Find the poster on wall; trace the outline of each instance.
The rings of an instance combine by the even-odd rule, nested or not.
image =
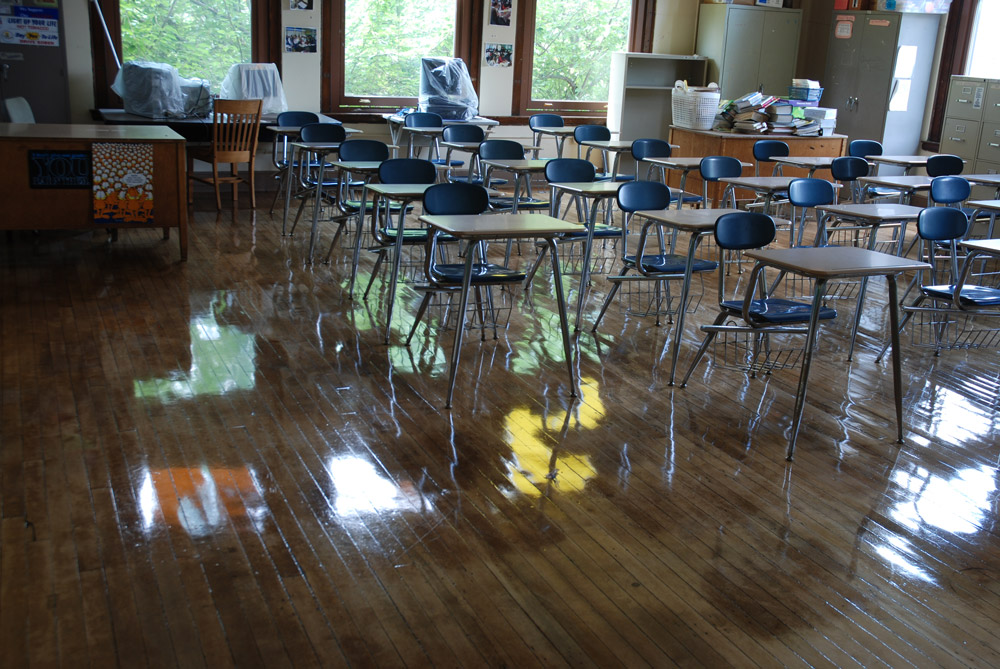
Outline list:
[[[91,158],[89,151],[34,149],[28,151],[29,188],[38,188],[67,189],[82,188],[92,187]]]
[[[501,26],[510,26],[511,22],[512,6],[513,0],[491,0],[490,5],[490,25]]]
[[[317,50],[317,32],[315,28],[286,27],[285,32],[285,52],[291,53],[295,52],[310,53],[315,53]]]
[[[291,10],[313,10],[313,0],[290,0],[289,6]]]
[[[92,145],[92,159],[94,222],[99,225],[114,224],[154,224],[153,151],[153,144],[113,142],[104,143],[98,142]]]
[[[59,33],[59,10],[55,8],[14,6],[0,5],[0,43],[22,45],[56,47],[60,46]]]
[[[485,62],[487,67],[511,67],[512,63],[513,44],[489,43],[485,43]]]

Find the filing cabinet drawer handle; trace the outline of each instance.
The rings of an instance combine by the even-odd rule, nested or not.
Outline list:
[[[949,137],[950,140],[956,142],[965,142],[964,138],[953,137]]]
[[[971,100],[965,99],[957,99],[957,102],[965,104],[968,104],[972,102]]]
[[[1000,143],[990,142],[987,144],[991,147],[993,147],[1000,148]]]

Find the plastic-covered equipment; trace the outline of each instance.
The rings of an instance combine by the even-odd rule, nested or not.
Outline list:
[[[177,69],[169,64],[144,61],[128,61],[123,64],[111,88],[123,99],[123,105],[126,112],[152,118],[206,116],[212,106],[208,80],[196,78],[187,79],[179,76]]]
[[[230,99],[262,99],[262,114],[276,114],[286,111],[288,107],[281,80],[277,67],[274,63],[239,63],[231,66],[226,75],[221,85],[221,93],[220,97]]]
[[[419,93],[419,111],[438,113],[443,119],[454,120],[469,120],[478,115],[479,101],[466,65],[460,58],[427,57],[421,59],[421,67]]]

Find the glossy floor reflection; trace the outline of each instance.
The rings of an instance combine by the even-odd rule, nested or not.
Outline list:
[[[188,263],[156,231],[126,230],[112,247],[100,235],[16,233],[2,242],[0,264],[0,666],[54,665],[137,666],[777,666],[994,666],[1000,664],[1000,544],[997,533],[1000,450],[1000,359],[996,350],[947,351],[936,357],[904,335],[905,445],[895,445],[889,369],[874,363],[885,323],[885,286],[873,280],[854,362],[845,362],[851,301],[820,338],[795,463],[784,461],[797,369],[752,378],[712,361],[700,365],[686,390],[667,386],[671,325],[627,314],[628,300],[610,310],[596,336],[586,331],[577,339],[580,398],[570,398],[547,264],[530,291],[512,297],[509,327],[466,337],[452,412],[443,410],[452,340],[442,312],[426,320],[409,348],[402,345],[421,295],[404,283],[386,347],[382,281],[367,302],[346,299],[349,238],[330,266],[305,264],[306,234],[281,238],[279,220],[262,212],[195,214]],[[713,316],[714,276],[702,283],[681,346],[683,368],[701,337],[696,326]],[[608,285],[595,275],[583,322],[593,322]],[[364,257],[360,283],[367,282],[373,258]],[[572,302],[578,276],[564,278]],[[526,243],[520,262],[534,260]]]

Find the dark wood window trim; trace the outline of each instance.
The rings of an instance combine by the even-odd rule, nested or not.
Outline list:
[[[531,100],[531,76],[533,69],[533,50],[535,27],[536,0],[521,0],[517,14],[515,53],[519,55],[515,64],[513,92],[513,111],[515,115],[527,116],[538,110],[552,111],[568,116],[606,116],[607,102],[579,102]],[[656,5],[656,0],[632,0],[630,27],[628,46],[630,51],[650,53],[652,48],[653,30]]]
[[[88,3],[94,76],[94,99],[96,108],[120,108],[123,102],[110,88],[118,72],[112,52],[108,44],[94,3]],[[252,0],[251,10],[252,40],[252,62],[273,62],[281,69],[282,40],[281,35],[281,4],[268,0]],[[122,48],[119,0],[98,0],[116,50],[120,57]]]
[[[972,35],[978,0],[953,0],[947,18],[947,22],[942,47],[937,81],[927,139],[922,144],[923,149],[935,152],[939,150],[941,133],[946,109],[951,76],[964,74]]]
[[[344,84],[345,5],[344,0],[323,0],[322,23],[322,32],[327,38],[321,40],[322,73],[321,78],[321,99],[324,110],[340,118],[346,118],[358,121],[381,119],[377,114],[417,105],[417,99],[412,97],[392,97],[366,98],[348,97],[343,94]],[[481,61],[484,9],[482,0],[456,0],[456,23],[454,55],[466,62],[475,90],[479,93],[479,76]]]

